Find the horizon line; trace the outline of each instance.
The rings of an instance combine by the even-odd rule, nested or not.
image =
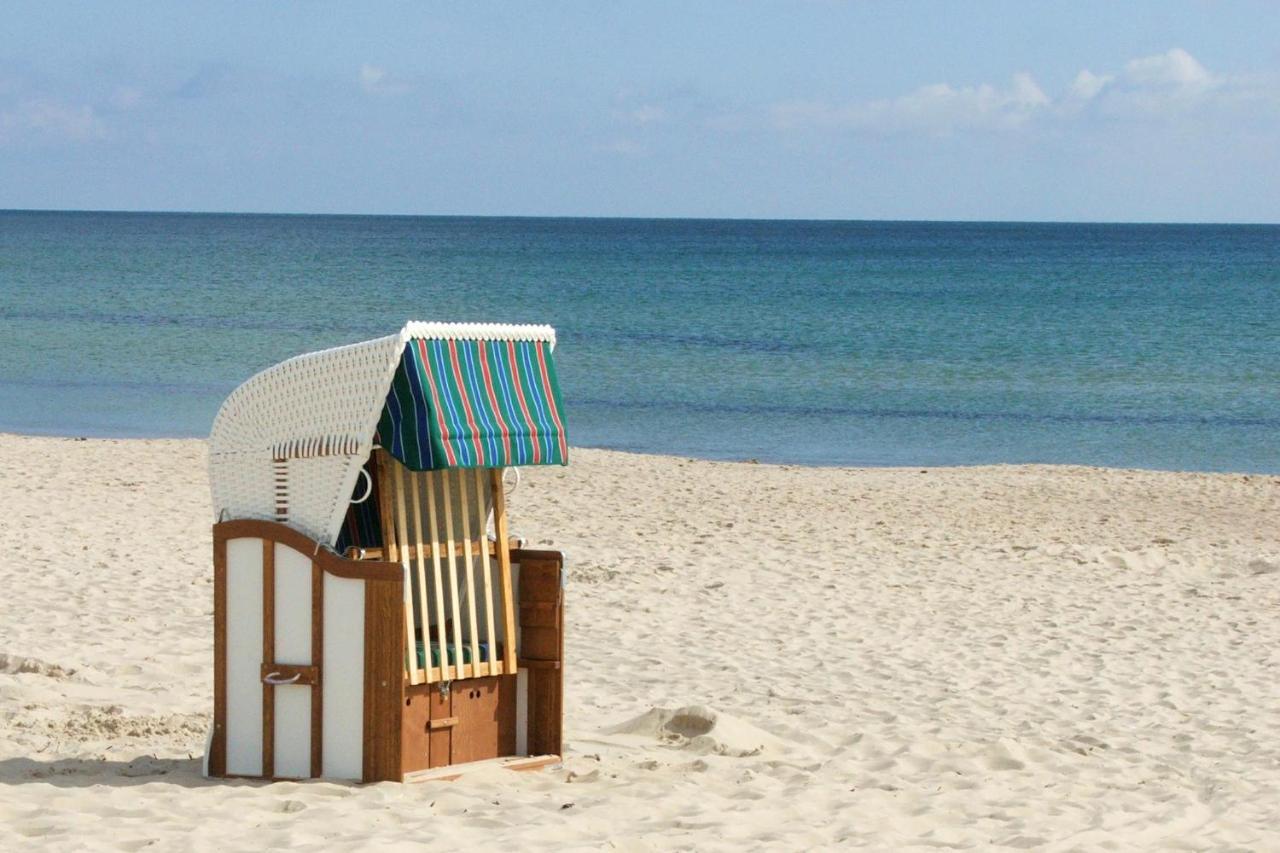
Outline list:
[[[875,218],[716,216],[664,216],[577,214],[508,214],[323,212],[114,208],[0,208],[0,214],[39,214],[43,213],[202,216],[252,216],[275,217],[443,219],[511,219],[635,221],[749,222],[846,223],[955,224],[1106,225],[1277,227],[1280,222],[1236,221],[1063,219],[993,219],[971,218],[949,219],[917,218]]]

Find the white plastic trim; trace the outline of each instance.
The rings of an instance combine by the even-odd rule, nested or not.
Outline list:
[[[429,322],[409,322],[401,332],[402,339],[406,341],[410,339],[461,340],[498,340],[539,341],[548,342],[554,348],[556,338],[554,329],[548,325],[520,324],[496,324]]]

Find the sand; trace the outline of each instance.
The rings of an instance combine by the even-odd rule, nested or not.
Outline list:
[[[825,469],[708,462],[578,449],[570,469],[532,469],[510,504],[514,529],[534,543],[563,548],[569,557],[565,759],[563,767],[523,775],[495,769],[427,785],[210,782],[200,776],[200,760],[211,707],[211,573],[205,447],[201,441],[88,441],[0,436],[0,824],[6,849],[358,849],[432,843],[444,849],[804,849],[862,845],[874,849],[1280,849],[1280,477],[1014,466],[955,469]]]

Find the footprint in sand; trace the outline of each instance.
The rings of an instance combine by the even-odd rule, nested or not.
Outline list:
[[[789,747],[780,738],[763,731],[740,719],[701,705],[671,709],[656,707],[630,720],[605,730],[607,735],[618,735],[628,738],[656,739],[672,747],[735,757],[748,757],[764,753],[785,753]]]
[[[0,653],[0,674],[36,674],[57,679],[69,678],[75,674],[75,669],[45,662],[37,659],[2,653]]]

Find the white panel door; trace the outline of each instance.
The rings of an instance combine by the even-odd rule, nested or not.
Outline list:
[[[263,643],[263,540],[256,538],[235,538],[226,542],[226,773],[233,775],[261,776],[262,770],[263,728],[261,670]]]
[[[276,543],[274,558],[274,635],[275,645],[274,664],[310,665],[312,642],[312,563],[309,557],[283,544]],[[275,777],[308,778],[311,774],[311,686],[282,685],[274,687],[274,773]]]
[[[325,573],[323,601],[323,657],[324,673],[321,681],[323,693],[322,722],[322,774],[325,778],[359,780],[363,777],[364,620],[365,581],[337,577]]]

